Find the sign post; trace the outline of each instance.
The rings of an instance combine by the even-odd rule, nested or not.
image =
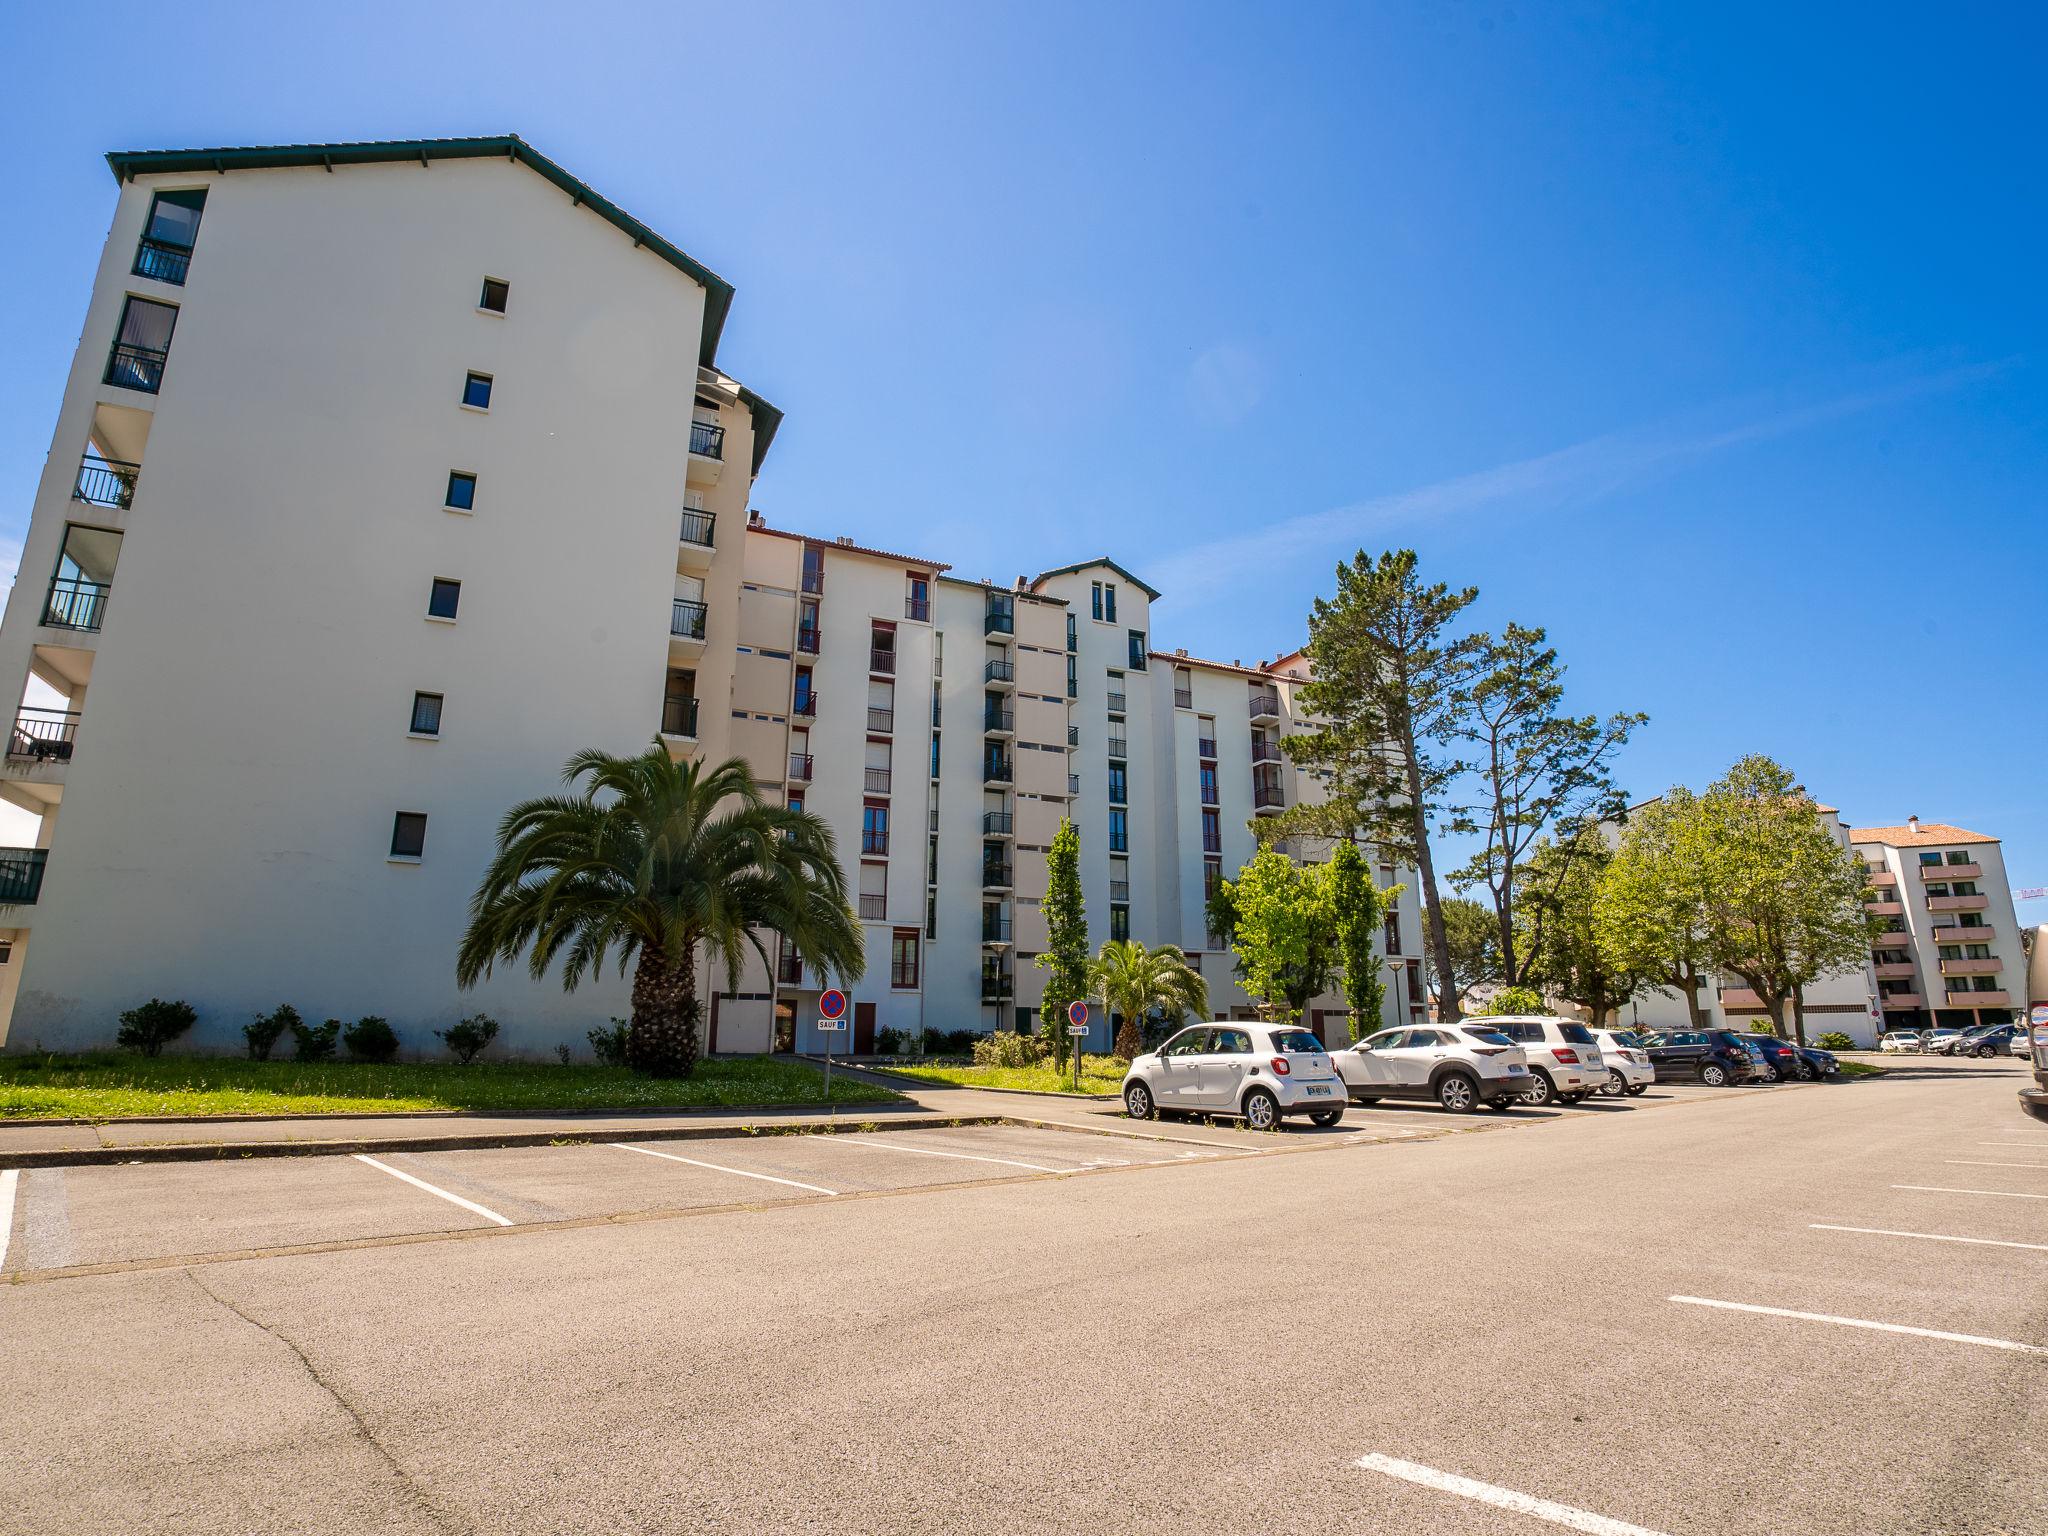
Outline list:
[[[1083,1000],[1074,1000],[1067,1007],[1068,1033],[1073,1045],[1075,1091],[1079,1091],[1081,1079],[1081,1064],[1082,1046],[1089,1032],[1089,1005]]]
[[[832,1042],[834,1034],[844,1030],[847,999],[842,989],[832,988],[822,992],[819,1003],[820,1017],[818,1028],[823,1036],[824,1066],[824,1093],[829,1107],[831,1080]]]

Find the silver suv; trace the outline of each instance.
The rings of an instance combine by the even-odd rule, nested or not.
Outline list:
[[[1131,1063],[1122,1088],[1126,1110],[1133,1119],[1147,1119],[1166,1111],[1244,1118],[1251,1130],[1276,1130],[1284,1116],[1306,1116],[1317,1126],[1332,1126],[1341,1119],[1346,1099],[1344,1086],[1321,1042],[1308,1029],[1247,1021],[1194,1025],[1171,1036],[1157,1051],[1140,1055]]]
[[[1468,1024],[1405,1028],[1379,1032],[1332,1057],[1354,1103],[1371,1104],[1382,1098],[1433,1100],[1447,1110],[1469,1112],[1485,1104],[1501,1110],[1513,1106],[1530,1091],[1531,1079],[1524,1051],[1484,1020]]]
[[[1594,1032],[1585,1024],[1552,1016],[1485,1017],[1474,1022],[1499,1032],[1524,1048],[1532,1078],[1525,1097],[1530,1104],[1540,1106],[1561,1102],[1575,1105],[1600,1089],[1609,1078]]]

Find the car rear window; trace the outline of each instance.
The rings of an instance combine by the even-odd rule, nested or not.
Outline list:
[[[1596,1044],[1595,1038],[1591,1030],[1582,1024],[1564,1023],[1559,1026],[1562,1038],[1575,1044],[1590,1045]]]
[[[1513,1041],[1508,1036],[1497,1029],[1466,1026],[1463,1030],[1465,1034],[1475,1040],[1485,1044],[1505,1046],[1512,1045]]]
[[[1272,1037],[1274,1049],[1289,1054],[1312,1054],[1321,1052],[1324,1048],[1321,1041],[1309,1030],[1277,1030]]]

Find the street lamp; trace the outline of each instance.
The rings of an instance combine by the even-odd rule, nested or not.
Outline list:
[[[1408,1013],[1403,1001],[1402,988],[1402,974],[1405,969],[1404,961],[1400,958],[1388,957],[1383,962],[1393,976],[1393,989],[1396,1002],[1396,1023],[1407,1018]]]

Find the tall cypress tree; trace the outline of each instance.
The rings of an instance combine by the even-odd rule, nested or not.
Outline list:
[[[1047,888],[1043,904],[1048,933],[1048,948],[1033,962],[1048,972],[1039,1013],[1041,1033],[1049,1041],[1057,1065],[1064,1070],[1069,1046],[1066,1013],[1069,1003],[1086,998],[1090,949],[1079,870],[1079,837],[1071,819],[1062,821],[1047,855]]]

